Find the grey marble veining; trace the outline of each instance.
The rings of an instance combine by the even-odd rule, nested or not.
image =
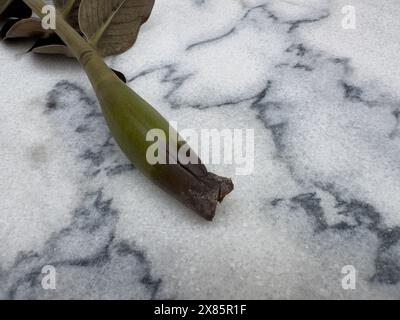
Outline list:
[[[69,59],[41,57],[23,54],[26,44],[0,44],[2,84],[0,91],[2,114],[0,121],[0,297],[6,299],[112,298],[135,299],[311,298],[315,299],[400,298],[400,86],[398,1],[389,0],[382,4],[369,0],[336,1],[230,0],[159,0],[135,47],[125,54],[107,60],[112,67],[125,73],[129,85],[182,128],[250,128],[255,130],[255,170],[250,176],[235,176],[235,167],[228,165],[210,165],[217,173],[233,177],[236,189],[219,208],[215,221],[208,223],[195,216],[146,180],[128,161],[116,145],[107,128],[90,85],[76,63]],[[356,290],[343,290],[341,268],[350,264],[357,270]],[[56,290],[43,290],[41,269],[47,265],[54,266],[57,272]],[[342,29],[342,7],[352,5],[356,9],[357,27],[353,30]]]

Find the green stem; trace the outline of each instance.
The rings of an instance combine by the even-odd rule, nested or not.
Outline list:
[[[187,142],[178,141],[178,134],[170,127],[168,122],[162,115],[118,78],[89,43],[79,35],[77,31],[67,23],[61,13],[57,13],[56,20],[56,33],[70,49],[73,54],[83,67],[91,82],[100,103],[104,116],[112,134],[118,144],[134,165],[157,184],[204,218],[210,220],[214,217],[217,204],[234,188],[231,180],[208,172],[198,157],[198,163],[182,165],[176,157],[172,163],[151,165],[146,158],[146,152],[153,143],[146,140],[149,129],[161,129],[165,134],[164,151],[173,158],[176,150]],[[42,0],[23,0],[39,17],[43,18],[42,9],[45,4]]]

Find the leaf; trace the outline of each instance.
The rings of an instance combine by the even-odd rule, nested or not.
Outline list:
[[[19,19],[10,19],[6,21],[6,22],[2,27],[0,31],[0,38],[4,40],[6,37],[8,31],[15,23],[19,21]]]
[[[40,19],[36,18],[28,18],[26,19],[12,19],[8,20],[2,28],[0,34],[2,39],[19,38],[25,38],[43,36],[47,33],[42,27]]]
[[[72,58],[73,56],[67,46],[59,44],[52,44],[42,45],[38,46],[36,43],[35,46],[30,50],[33,52],[37,54],[59,55],[64,55],[64,56]]]
[[[96,1],[88,0],[82,0],[79,11],[79,22],[80,28],[86,37],[102,56],[106,56],[118,54],[124,52],[134,45],[141,26],[150,16],[155,0],[100,0]]]
[[[65,55],[65,56],[69,57],[73,57],[73,56],[70,50],[58,36],[54,34],[53,34],[48,37],[44,38],[41,38],[37,40],[29,51],[32,52],[39,54]]]
[[[4,16],[8,18],[28,18],[32,16],[32,10],[21,0],[0,0],[0,15]]]

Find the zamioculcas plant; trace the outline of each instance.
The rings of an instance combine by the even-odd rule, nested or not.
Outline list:
[[[40,20],[46,16],[41,12],[45,4],[42,0],[0,0],[0,13],[12,18],[4,25],[1,33],[3,38],[24,37],[39,37],[31,51],[39,53],[61,53],[75,57],[79,62],[87,74],[95,91],[110,130],[117,143],[134,165],[153,181],[201,216],[209,220],[213,219],[217,205],[229,193],[233,190],[232,180],[209,173],[198,157],[170,126],[166,119],[124,83],[117,74],[104,63],[103,57],[121,53],[127,50],[135,43],[141,25],[149,19],[155,0],[54,0],[57,9],[55,30],[42,30]],[[148,150],[155,142],[148,141],[148,133],[153,129],[160,129],[166,136],[158,142],[159,152],[164,153],[169,161],[165,164],[159,163],[151,164],[146,157]],[[7,13],[11,6],[17,7],[22,14]],[[183,149],[192,161],[180,161]],[[31,17],[30,8],[39,18]]]

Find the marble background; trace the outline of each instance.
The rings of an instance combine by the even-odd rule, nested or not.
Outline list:
[[[57,57],[39,57],[25,53],[28,43],[0,43],[0,109],[0,299],[112,298],[137,299],[241,298],[246,299],[321,299],[400,298],[400,64],[398,56],[400,49],[400,4],[398,0],[157,0],[152,17],[144,27],[134,48],[122,55],[108,60],[110,65],[126,74],[130,86],[160,110],[168,119],[176,121],[184,128],[251,128],[255,130],[255,169],[251,176],[236,176],[233,165],[210,165],[217,173],[233,177],[236,189],[219,208],[215,221],[210,223],[198,218],[149,182],[129,164],[110,136],[89,83],[80,68],[73,60]],[[42,270],[44,265],[53,265],[57,272],[56,290],[42,290]],[[357,269],[356,290],[342,289],[342,267],[351,264]],[[356,7],[357,29],[344,29],[342,8],[347,5]]]

